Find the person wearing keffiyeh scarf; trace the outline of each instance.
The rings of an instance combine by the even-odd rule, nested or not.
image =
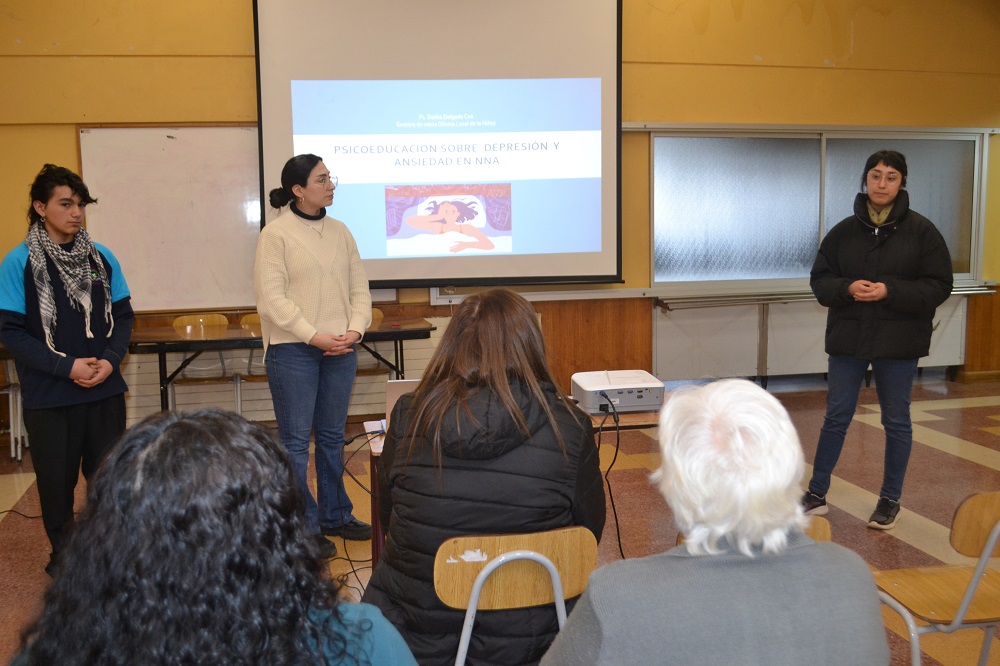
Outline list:
[[[92,305],[91,294],[92,281],[91,258],[105,293],[103,318],[109,324],[108,337],[112,335],[114,323],[111,314],[111,299],[110,286],[104,265],[86,230],[82,227],[76,234],[72,248],[68,251],[53,242],[46,231],[43,218],[30,226],[26,241],[30,256],[33,276],[38,294],[43,328],[47,344],[56,354],[65,355],[53,346],[52,331],[56,323],[56,310],[52,287],[45,261],[46,256],[54,264],[71,303],[84,313],[86,325],[85,336],[93,339],[90,323]]]
[[[96,202],[80,177],[67,168],[46,164],[36,178],[30,190],[29,226],[25,242],[9,252],[0,265],[0,336],[9,355],[13,357],[21,389],[24,417],[41,505],[43,523],[53,549],[46,572],[56,565],[68,527],[72,524],[74,491],[80,471],[89,479],[105,455],[125,430],[125,393],[128,388],[119,368],[126,354],[134,319],[128,287],[116,257],[107,247],[93,242],[83,226],[85,206]]]

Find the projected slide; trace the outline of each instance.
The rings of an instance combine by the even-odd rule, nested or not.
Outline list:
[[[593,78],[547,79],[359,81],[291,81],[294,152],[318,154],[340,182],[330,214],[349,225],[364,259],[587,253],[601,252],[601,80]]]

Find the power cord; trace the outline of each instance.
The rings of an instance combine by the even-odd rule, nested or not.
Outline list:
[[[27,519],[40,519],[42,515],[29,515],[21,512],[14,509],[0,511],[0,515],[9,513],[20,516]]]
[[[343,539],[343,546],[344,558],[336,558],[346,560],[350,566],[350,571],[342,574],[338,577],[338,582],[349,589],[358,594],[358,600],[362,597],[366,588],[359,575],[360,570],[372,570],[372,558],[356,560],[350,556],[348,546],[348,539]],[[357,582],[357,588],[350,581],[351,574]],[[359,564],[370,563],[366,566],[356,566]]]
[[[358,567],[358,563],[372,563],[372,558],[356,560],[349,555],[348,539],[342,539],[344,556],[336,558],[347,561],[351,570],[341,575],[337,580],[357,594],[359,598],[364,594],[366,586],[362,583],[358,571],[368,569],[372,569],[372,565]],[[341,452],[342,469],[361,489],[369,495],[373,494],[371,489],[367,486],[353,473],[348,470],[348,463],[361,451],[365,449],[365,445],[359,446],[345,458],[345,448],[361,437],[369,437],[365,444],[369,444],[374,438],[385,434],[384,430],[380,429],[360,433],[346,440]],[[349,582],[351,574],[357,582],[357,587]]]
[[[347,475],[365,492],[370,496],[373,491],[361,481],[354,474],[348,470],[347,465],[359,451],[365,448],[363,445],[354,450],[348,458],[344,459],[344,451],[349,444],[362,437],[368,437],[366,444],[370,443],[373,438],[384,434],[384,430],[363,432],[345,441],[344,446],[341,450],[341,456],[342,468]]]
[[[615,522],[617,541],[621,558],[626,560],[623,550],[620,525],[609,477],[609,475],[617,459],[620,448],[620,439],[621,433],[618,413],[616,407],[605,391],[600,391],[599,395],[605,399],[610,407],[610,413],[613,417],[616,437],[614,454],[604,475],[605,482]],[[607,412],[599,427],[598,432],[598,451],[600,451],[601,441],[604,429],[604,425],[608,416]]]

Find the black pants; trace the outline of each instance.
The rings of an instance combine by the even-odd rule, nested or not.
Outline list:
[[[125,431],[126,417],[124,393],[94,402],[59,408],[24,411],[24,422],[29,438],[31,455],[41,506],[43,524],[52,547],[52,560],[60,552],[66,530],[73,522],[74,493],[81,467],[84,477],[89,481],[107,452]]]

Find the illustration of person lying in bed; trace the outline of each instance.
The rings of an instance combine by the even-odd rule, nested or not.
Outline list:
[[[449,251],[454,253],[469,249],[493,250],[495,245],[478,227],[470,223],[478,214],[475,202],[467,203],[457,200],[447,200],[440,202],[432,200],[427,202],[427,214],[410,216],[404,219],[406,224],[421,231],[436,234],[443,234],[456,231],[472,240],[458,240],[450,246]]]

